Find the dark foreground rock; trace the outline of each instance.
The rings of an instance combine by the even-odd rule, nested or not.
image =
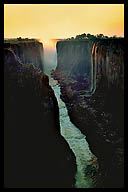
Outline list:
[[[32,65],[24,65],[17,60],[16,56],[12,50],[6,49],[4,51],[4,187],[9,188],[69,188],[73,187],[76,168],[75,158],[67,143],[60,134],[59,117],[59,111],[57,101],[53,91],[49,85],[48,78],[45,74]]]
[[[97,180],[94,187],[107,188],[120,188],[124,187],[124,90],[123,86],[124,74],[124,43],[122,39],[117,40],[104,40],[94,43],[86,41],[80,42],[68,41],[70,42],[58,42],[57,49],[58,58],[58,62],[56,70],[51,75],[57,80],[61,86],[61,98],[66,104],[71,121],[82,131],[82,133],[86,135],[86,140],[88,141],[91,151],[95,154],[98,159],[99,165],[99,172],[97,175]],[[86,75],[87,70],[92,61],[96,68],[96,89],[93,95],[89,97],[86,96],[86,91],[88,88],[89,83],[88,79]]]

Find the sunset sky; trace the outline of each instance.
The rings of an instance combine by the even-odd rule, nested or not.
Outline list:
[[[94,35],[102,33],[102,34],[110,36],[116,35],[124,37],[124,4],[4,4],[4,38],[16,38],[18,37],[37,38],[46,43],[51,42],[47,39],[58,38],[66,38],[74,36],[74,37],[79,34],[85,33],[89,33]]]

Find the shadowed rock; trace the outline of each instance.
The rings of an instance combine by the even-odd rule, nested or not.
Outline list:
[[[99,165],[99,173],[97,179],[96,187],[109,188],[119,188],[124,186],[124,84],[124,39],[119,39],[109,40],[101,40],[94,43],[87,41],[62,41],[57,43],[57,66],[56,70],[51,75],[60,83],[61,87],[61,98],[66,104],[71,121],[80,129],[82,133],[86,135],[86,139],[89,144],[91,151],[95,154],[98,159]],[[87,67],[91,65],[91,62],[93,62],[96,68],[96,89],[94,93],[91,97],[86,97],[85,93],[88,86],[88,76],[86,76]],[[82,58],[84,62],[81,65]]]
[[[48,78],[45,74],[30,64],[29,65],[20,63],[13,51],[5,48],[4,53],[4,185],[8,188],[25,188],[69,188],[73,187],[75,174],[76,170],[75,157],[64,138],[60,135],[59,114],[58,104],[53,91],[49,85]]]

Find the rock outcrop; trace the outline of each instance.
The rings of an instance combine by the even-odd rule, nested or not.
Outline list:
[[[76,162],[74,154],[65,140],[60,134],[59,115],[58,103],[52,89],[49,85],[49,81],[47,76],[33,65],[31,64],[21,64],[12,50],[6,49],[4,51],[4,184],[5,188],[71,188],[74,184],[74,178],[76,171]]]
[[[5,48],[11,48],[14,52],[16,54],[17,58],[19,58],[23,64],[32,64],[38,68],[42,71],[43,71],[43,44],[34,39],[26,39],[16,38],[18,39],[13,39],[5,40],[4,45]]]
[[[103,40],[93,42],[88,40],[78,41],[63,41],[57,43],[57,68],[51,75],[57,80],[58,80],[61,86],[61,98],[66,104],[71,121],[85,134],[91,150],[96,156],[98,158],[99,166],[99,172],[97,176],[97,181],[95,185],[96,187],[107,188],[119,188],[124,186],[124,85],[123,87],[124,79],[124,39],[105,39]],[[87,91],[92,85],[94,92],[88,98]],[[89,68],[90,74],[88,71]]]

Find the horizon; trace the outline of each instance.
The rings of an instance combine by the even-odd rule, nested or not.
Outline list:
[[[30,38],[39,39],[46,46],[52,47],[54,44],[51,39],[66,39],[80,34],[87,33],[94,34],[92,35],[103,34],[109,37],[113,36],[124,37],[124,4],[4,4],[4,38],[14,38],[14,39],[19,37],[24,38]]]

